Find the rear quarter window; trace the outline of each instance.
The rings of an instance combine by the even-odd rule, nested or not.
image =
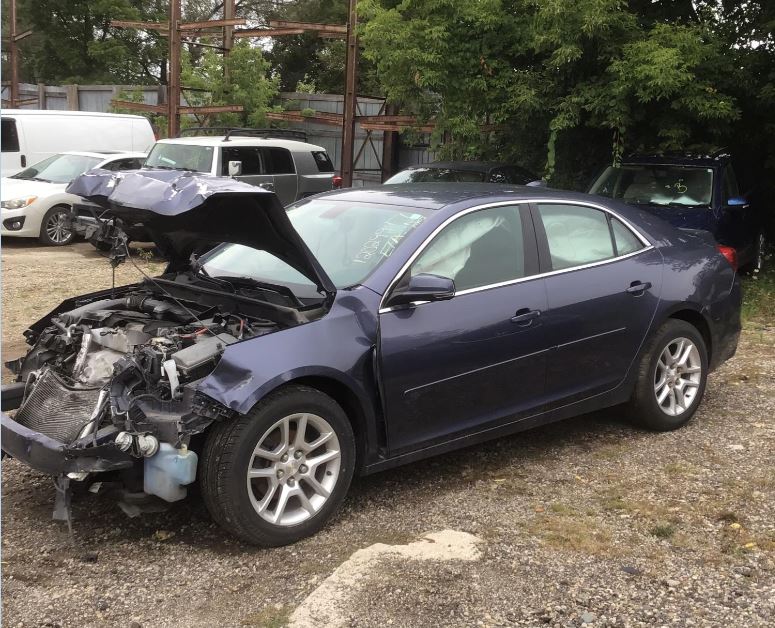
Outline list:
[[[2,119],[0,128],[1,152],[19,152],[19,143],[16,125],[16,121],[12,119]]]
[[[319,172],[329,173],[330,172],[334,172],[334,166],[330,159],[328,155],[325,151],[313,151],[312,155],[315,161]]]

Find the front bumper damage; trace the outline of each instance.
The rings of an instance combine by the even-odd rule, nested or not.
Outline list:
[[[69,473],[92,473],[130,468],[134,463],[131,456],[118,448],[114,442],[107,440],[107,434],[96,434],[86,439],[79,440],[67,445],[16,422],[4,411],[16,409],[21,399],[19,384],[10,384],[1,388],[3,412],[0,412],[0,444],[4,453],[39,471],[52,475],[65,475]]]
[[[37,470],[50,475],[65,475],[71,473],[84,473],[114,471],[132,467],[134,462],[129,454],[121,450],[103,429],[95,434],[67,445],[18,423],[5,412],[17,408],[23,396],[23,385],[17,384],[3,385],[0,391],[3,412],[0,412],[0,445],[5,453]]]

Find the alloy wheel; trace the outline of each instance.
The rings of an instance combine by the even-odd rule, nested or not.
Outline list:
[[[48,219],[44,227],[47,235],[50,241],[56,244],[66,244],[72,237],[72,231],[67,228],[67,222],[68,212],[63,210],[53,213]]]
[[[699,350],[691,340],[681,337],[672,341],[663,349],[656,366],[654,378],[654,393],[658,404],[664,413],[671,416],[679,416],[692,406],[700,387],[702,379],[702,364]]]
[[[309,413],[297,413],[282,418],[269,428],[259,440],[253,452],[247,471],[247,488],[252,506],[263,519],[277,526],[292,526],[304,522],[319,512],[334,490],[339,477],[341,462],[341,452],[339,440],[332,426],[320,416]]]

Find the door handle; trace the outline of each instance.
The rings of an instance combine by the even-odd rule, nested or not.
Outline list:
[[[531,325],[533,320],[539,317],[541,313],[540,310],[531,310],[528,308],[519,309],[511,319],[510,318],[511,322],[516,323],[521,326],[527,326]]]
[[[640,296],[652,287],[651,282],[645,282],[634,281],[630,285],[626,290],[626,292],[635,296]]]
[[[274,183],[260,183],[259,186],[262,187],[268,191],[274,191],[275,187]]]
[[[20,157],[20,163],[22,168],[26,167],[27,162],[26,157],[23,153]]]

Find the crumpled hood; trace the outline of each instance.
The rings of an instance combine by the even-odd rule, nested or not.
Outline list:
[[[146,169],[120,172],[94,169],[78,177],[68,186],[67,191],[97,204],[106,210],[102,217],[114,216],[127,224],[141,224],[150,234],[158,248],[170,262],[172,270],[181,270],[187,266],[192,253],[224,242],[239,244],[266,251],[287,263],[315,283],[319,289],[330,294],[335,293],[335,287],[288,219],[286,212],[273,192],[232,179],[179,171]]]

